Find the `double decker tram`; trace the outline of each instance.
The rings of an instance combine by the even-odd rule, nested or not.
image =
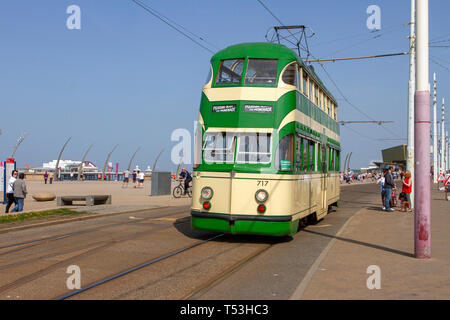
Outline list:
[[[325,216],[332,205],[338,205],[340,194],[339,170],[340,158],[340,142],[336,100],[325,87],[311,67],[305,65],[295,52],[282,45],[270,43],[246,43],[231,46],[215,54],[211,59],[211,71],[206,84],[203,88],[195,140],[192,207],[192,229],[214,231],[235,234],[294,235],[305,220],[318,220]]]

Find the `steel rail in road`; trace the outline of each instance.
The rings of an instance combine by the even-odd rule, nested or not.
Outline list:
[[[125,236],[117,239],[97,241],[83,246],[81,249],[86,249],[95,246],[95,247],[76,256],[65,259],[49,266],[36,272],[29,274],[0,287],[0,293],[15,289],[34,280],[38,279],[57,269],[75,261],[77,259],[85,257],[93,254],[117,244],[156,232],[168,229],[172,227],[172,225],[164,225],[145,231]],[[25,262],[23,261],[15,264],[17,267],[37,260],[56,256],[56,254],[52,254],[47,257],[37,257]],[[0,267],[2,268],[2,270],[13,267],[14,265]],[[183,221],[178,224],[189,222],[187,221]],[[73,248],[67,251],[73,251]],[[64,253],[58,253],[63,255]],[[143,221],[144,219],[139,220]]]
[[[268,244],[241,260],[236,263],[206,283],[195,289],[183,298],[180,300],[194,300],[200,297],[205,294],[217,285],[226,279],[234,273],[249,263],[272,247],[273,247],[273,244]]]
[[[72,297],[88,290],[99,286],[105,283],[113,280],[153,264],[159,262],[176,255],[191,249],[208,242],[218,238],[225,234],[219,234],[205,240],[195,243],[191,245],[151,260],[137,266],[133,267],[121,272],[108,277],[102,280],[93,283],[85,287],[56,298],[55,300],[64,300],[68,298]]]
[[[73,232],[51,236],[49,237],[42,238],[16,243],[0,246],[0,249],[3,249],[33,243],[45,241],[50,240],[57,240],[69,237],[71,236],[85,233],[99,230],[111,227],[128,224],[135,223],[139,221],[145,221],[151,219],[159,218],[179,214],[179,210],[174,211],[176,212],[171,212],[167,215],[160,215],[149,217],[143,218],[137,221],[127,221],[111,224],[90,228]],[[176,208],[181,208],[179,207],[172,207],[168,206],[166,207],[161,207],[145,209],[145,211],[149,210],[149,211],[161,209]],[[124,214],[135,213],[134,212],[124,212],[119,214]],[[0,253],[0,256],[10,252],[12,251],[7,251],[9,252]],[[30,247],[31,246],[20,248],[20,250]]]

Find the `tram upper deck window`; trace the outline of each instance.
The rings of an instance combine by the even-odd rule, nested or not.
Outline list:
[[[271,163],[271,133],[254,133],[252,134],[242,134],[238,136],[238,147],[236,161],[238,163],[248,163],[252,164],[257,163]]]
[[[297,64],[295,63],[293,63],[289,65],[285,70],[282,77],[283,82],[290,85],[297,86],[297,72],[296,74],[297,68]]]
[[[218,76],[215,84],[240,84],[241,82],[243,67],[244,63],[244,59],[231,59],[229,60],[222,60],[220,66]]]
[[[203,148],[204,152],[204,159],[206,163],[233,163],[234,159],[235,139],[236,135],[233,133],[217,132],[212,133],[207,133],[206,136]]]
[[[248,62],[247,71],[245,77],[245,84],[256,85],[276,85],[277,67],[278,60],[274,59],[249,59]]]

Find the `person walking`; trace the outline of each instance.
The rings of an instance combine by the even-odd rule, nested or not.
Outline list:
[[[394,209],[390,207],[390,201],[392,193],[392,191],[395,186],[394,180],[392,174],[394,170],[394,166],[391,166],[387,172],[385,176],[385,185],[384,183],[385,191],[385,211],[390,211],[390,212],[394,211]]]
[[[403,179],[402,180],[403,185],[402,190],[403,195],[404,193],[404,201],[402,201],[402,204],[401,211],[407,212],[412,212],[411,207],[411,202],[412,182],[411,173],[410,171],[406,171],[406,172]]]
[[[135,170],[133,170],[132,175],[133,184],[134,186],[132,187],[136,188],[136,186],[137,174]]]
[[[128,187],[130,172],[127,168],[124,172],[124,178],[122,186],[122,188],[126,188]]]
[[[48,177],[48,173],[49,172],[45,171],[44,176],[44,181],[46,185],[47,183]]]
[[[145,173],[142,171],[138,171],[138,187],[143,188],[144,184]]]
[[[17,201],[16,205],[11,212],[19,212],[23,211],[24,203],[24,199],[26,198],[27,192],[26,185],[23,179],[24,179],[25,175],[24,173],[20,173],[18,179],[14,182],[13,186],[14,192],[14,196]]]
[[[16,205],[17,204],[17,200],[15,199],[14,194],[13,185],[16,180],[18,175],[18,171],[17,170],[13,170],[11,176],[12,177],[8,180],[7,187],[7,191],[6,196],[7,204],[5,208],[5,213],[9,213],[9,210],[13,203]]]

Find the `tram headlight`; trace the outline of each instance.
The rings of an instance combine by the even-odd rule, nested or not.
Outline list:
[[[262,189],[260,189],[255,193],[255,197],[258,202],[263,202],[267,201],[268,197],[269,196],[267,191]]]
[[[212,198],[213,196],[213,192],[212,188],[208,187],[204,187],[201,191],[201,197],[204,199],[208,200]]]

